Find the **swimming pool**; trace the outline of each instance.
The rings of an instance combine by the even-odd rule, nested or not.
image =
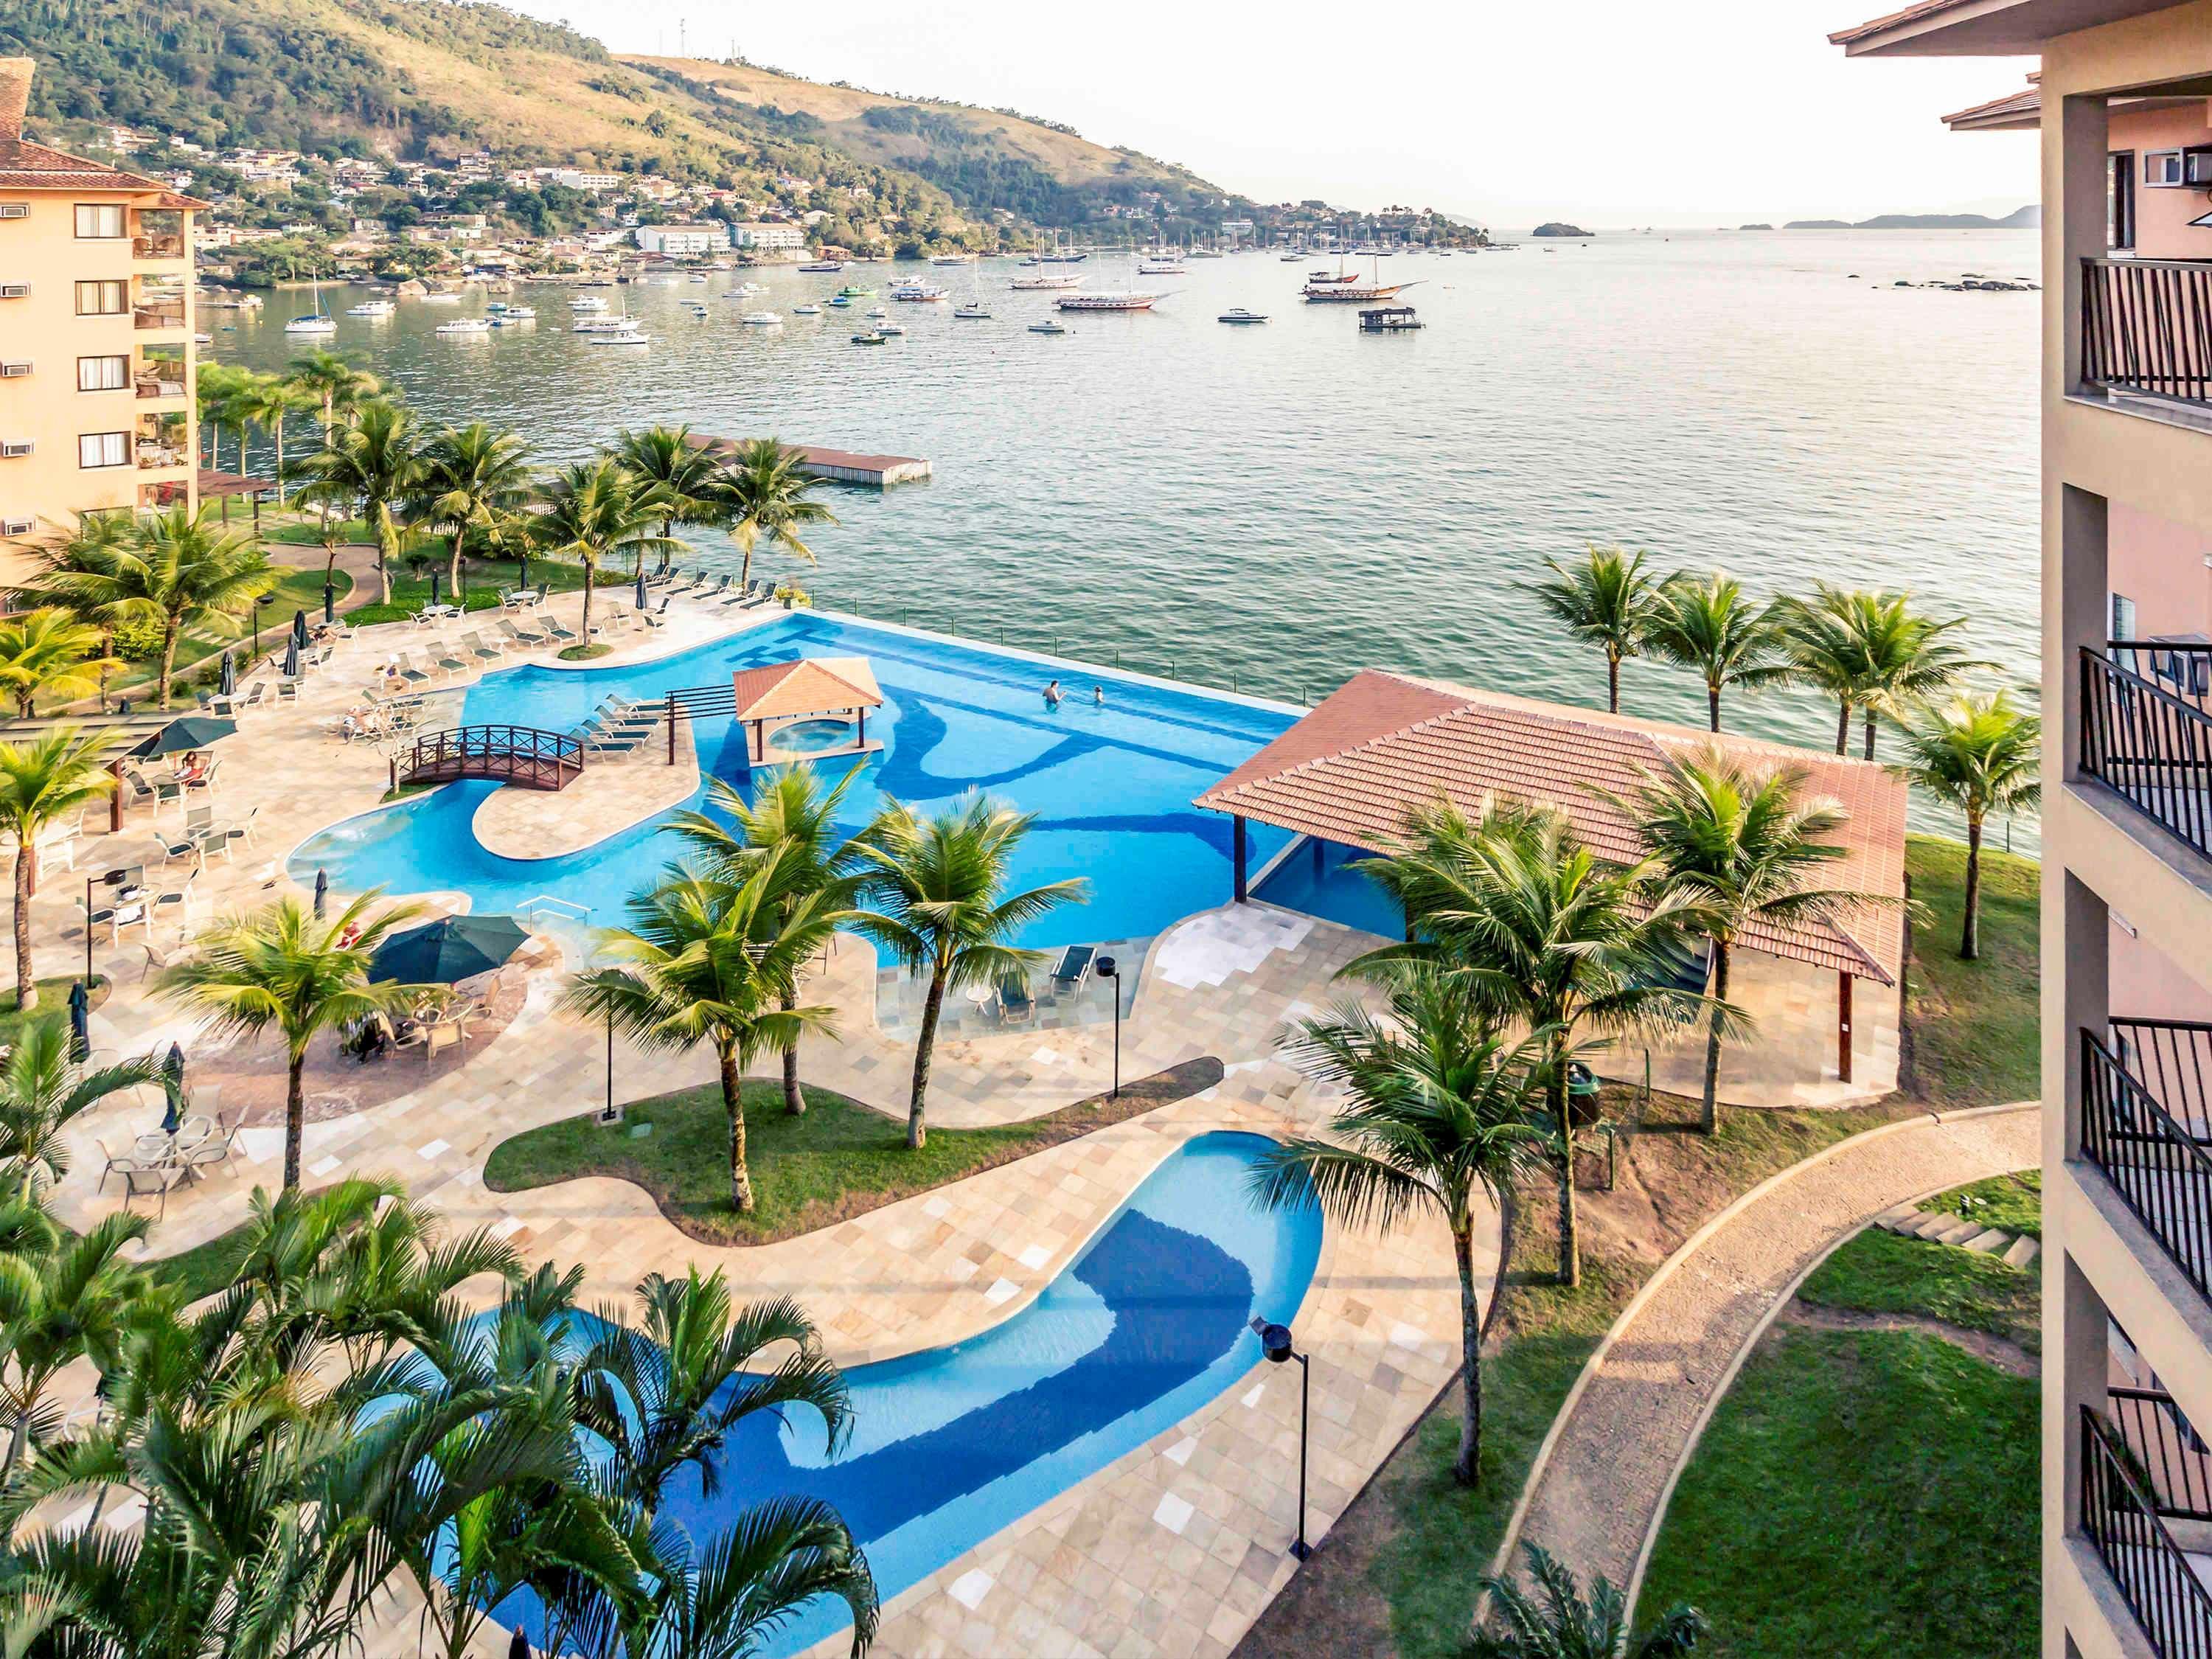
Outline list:
[[[810,1409],[794,1409],[788,1425],[749,1418],[716,1460],[717,1495],[706,1499],[696,1471],[683,1472],[662,1492],[661,1518],[683,1524],[702,1547],[744,1506],[782,1492],[810,1495],[835,1504],[866,1551],[882,1599],[888,1600],[1220,1395],[1262,1357],[1248,1322],[1256,1312],[1287,1322],[1298,1310],[1317,1265],[1324,1224],[1317,1211],[1261,1212],[1245,1195],[1249,1170],[1270,1142],[1252,1133],[1213,1132],[1196,1137],[1170,1155],[1027,1309],[970,1340],[848,1370],[854,1429],[836,1461],[824,1460],[822,1419]],[[841,1603],[816,1603],[764,1650],[789,1655],[847,1625]],[[501,1620],[538,1635],[532,1604],[520,1595],[497,1610]]]
[[[488,674],[468,690],[459,724],[507,723],[565,732],[581,723],[610,696],[650,701],[676,688],[726,684],[732,671],[802,656],[864,655],[886,699],[866,724],[881,752],[818,763],[825,785],[857,764],[863,774],[845,799],[854,829],[890,797],[927,811],[977,788],[1038,817],[1012,861],[1016,887],[1077,875],[1090,883],[1090,902],[1053,911],[1024,928],[1020,942],[1036,947],[1147,936],[1231,896],[1231,821],[1192,807],[1191,800],[1295,721],[1292,710],[1192,691],[921,634],[800,611],[705,646],[647,663],[579,672],[528,665]],[[546,860],[514,860],[489,853],[473,835],[473,815],[495,784],[460,782],[333,826],[296,848],[288,867],[305,884],[322,868],[340,892],[465,890],[478,913],[504,913],[541,894],[584,908],[599,926],[617,922],[622,903],[679,848],[663,831],[674,809],[576,853]],[[699,719],[694,732],[703,768],[735,782],[748,777],[744,733],[726,717]],[[1285,843],[1283,832],[1253,825],[1254,867]],[[1042,691],[1058,675],[1068,696],[1049,707]]]

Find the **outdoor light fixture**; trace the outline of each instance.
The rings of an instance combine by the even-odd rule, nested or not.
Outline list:
[[[1117,959],[1111,956],[1099,956],[1094,963],[1094,970],[1099,977],[1109,984],[1113,1003],[1113,1083],[1110,1098],[1118,1100],[1120,1072],[1119,1040],[1121,996],[1119,987]]]
[[[1301,1399],[1299,1476],[1297,1538],[1289,1548],[1291,1556],[1301,1562],[1310,1558],[1312,1551],[1304,1532],[1307,1505],[1307,1442],[1310,1410],[1310,1370],[1308,1356],[1295,1350],[1291,1328],[1256,1315],[1249,1321],[1249,1328],[1259,1337],[1266,1359],[1275,1364],[1295,1358],[1301,1366]]]

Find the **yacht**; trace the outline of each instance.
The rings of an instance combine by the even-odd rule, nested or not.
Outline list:
[[[421,296],[423,304],[459,305],[461,297],[458,293],[443,291],[428,292]]]
[[[349,307],[346,313],[349,316],[373,318],[390,317],[395,313],[397,307],[392,301],[381,299],[370,299]]]
[[[626,325],[617,331],[598,331],[590,335],[586,343],[593,345],[630,346],[646,346],[650,344],[647,336],[635,329]]]
[[[461,336],[478,336],[489,333],[495,325],[492,320],[483,318],[458,318],[436,325],[434,332],[440,335]]]
[[[1222,323],[1241,325],[1266,323],[1269,316],[1243,307],[1237,307],[1219,315],[1218,320]]]
[[[904,335],[906,331],[904,326],[897,323],[886,321],[876,325],[875,332],[886,337],[900,337]]]
[[[1300,263],[1304,256],[1301,253],[1295,251],[1279,255],[1279,262],[1285,263]]]
[[[499,312],[493,320],[495,326],[505,328],[535,322],[538,313],[533,307],[525,305],[508,305]]]
[[[703,285],[707,283],[708,279],[704,274],[695,273],[690,276],[689,281],[694,284]]]
[[[1015,278],[1011,281],[1010,287],[1014,291],[1042,291],[1070,289],[1079,287],[1084,279],[1079,275],[1052,275]]]
[[[882,332],[872,329],[866,331],[854,333],[851,337],[851,344],[868,346],[880,345],[887,343],[887,337]]]
[[[297,316],[287,322],[283,331],[288,334],[302,335],[327,335],[336,333],[337,327],[336,319],[329,315],[323,307],[320,300],[319,279],[310,276],[314,309],[309,313]]]
[[[805,302],[793,307],[793,314],[811,316],[820,314],[822,307],[818,305],[811,302]]]
[[[801,264],[798,268],[801,272],[812,273],[838,273],[846,268],[844,263],[837,260],[823,259]]]
[[[979,302],[969,302],[957,307],[953,313],[954,318],[961,319],[988,319],[992,313]]]
[[[888,318],[890,314],[886,307],[880,306],[869,307],[865,314],[871,319],[879,320]]]
[[[919,282],[904,282],[890,289],[890,297],[895,301],[908,302],[932,302],[943,301],[950,297],[950,289]]]
[[[1043,264],[1073,264],[1084,262],[1090,257],[1087,251],[1057,251],[1042,256]]]
[[[1061,295],[1055,302],[1059,310],[1069,312],[1132,312],[1150,310],[1160,296],[1148,292],[1103,292]]]
[[[1188,274],[1185,267],[1177,258],[1141,260],[1137,266],[1138,275],[1148,275],[1184,276]]]
[[[780,314],[772,311],[761,310],[744,313],[740,320],[747,325],[767,327],[781,325],[783,319]]]
[[[933,265],[943,267],[955,267],[975,263],[975,255],[959,253],[933,256],[931,261]]]
[[[574,323],[571,331],[580,334],[598,335],[636,331],[637,325],[625,316],[586,316]]]
[[[1194,247],[1188,251],[1188,258],[1194,259],[1218,259],[1225,257],[1218,249]]]
[[[1043,321],[1029,325],[1028,331],[1042,335],[1064,335],[1072,331],[1055,319],[1048,319]]]
[[[605,312],[608,307],[606,300],[598,295],[586,295],[574,297],[569,301],[570,310],[576,312]]]

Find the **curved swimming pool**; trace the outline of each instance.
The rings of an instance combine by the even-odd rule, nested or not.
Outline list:
[[[744,1506],[780,1493],[807,1493],[835,1504],[864,1547],[884,1601],[1218,1396],[1262,1358],[1249,1322],[1256,1312],[1283,1322],[1294,1318],[1315,1273],[1324,1230],[1318,1211],[1261,1212],[1245,1195],[1249,1170],[1269,1141],[1248,1133],[1212,1132],[1192,1139],[1158,1167],[1028,1308],[969,1341],[848,1370],[854,1430],[836,1459],[825,1460],[821,1418],[799,1407],[788,1425],[748,1419],[716,1462],[716,1496],[705,1498],[696,1472],[684,1472],[664,1491],[660,1516],[681,1523],[703,1545]],[[764,1650],[787,1656],[847,1626],[842,1604],[815,1604]],[[497,1610],[502,1620],[538,1634],[531,1604],[520,1595]]]
[[[580,725],[610,696],[650,702],[677,688],[726,684],[735,670],[800,657],[866,656],[886,699],[867,719],[868,734],[884,746],[860,760],[819,763],[825,784],[856,764],[862,774],[845,799],[849,827],[856,828],[889,798],[927,811],[977,788],[1037,817],[1014,856],[1012,880],[1018,887],[1079,875],[1090,884],[1089,904],[1054,910],[1024,928],[1020,942],[1033,947],[1146,937],[1231,895],[1231,822],[1189,803],[1294,721],[1292,711],[1085,670],[1078,679],[1066,667],[967,643],[799,612],[663,659],[605,669],[571,671],[530,665],[490,672],[468,690],[459,724],[508,723],[565,732]],[[478,913],[503,913],[542,893],[585,908],[599,926],[618,921],[621,904],[679,848],[664,832],[674,809],[574,854],[540,860],[501,858],[477,842],[472,818],[493,784],[463,782],[348,821],[308,839],[293,852],[289,870],[305,884],[324,868],[340,892],[465,890]],[[698,720],[694,732],[703,769],[742,785],[750,776],[744,734],[726,717]],[[1251,859],[1255,871],[1288,837],[1255,824]],[[1056,673],[1066,695],[1054,705],[1042,693]]]

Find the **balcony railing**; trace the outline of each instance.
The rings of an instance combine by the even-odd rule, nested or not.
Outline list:
[[[2134,1459],[2140,1484],[2145,1486],[2160,1517],[2195,1522],[2212,1521],[2212,1452],[2171,1395],[2162,1390],[2116,1386],[2108,1389],[2107,1410],[2121,1442]]]
[[[142,234],[132,237],[133,258],[142,260],[164,260],[183,258],[185,252],[185,240],[181,234]]]
[[[2208,1592],[2162,1519],[2160,1504],[2137,1472],[2139,1462],[2118,1434],[2092,1407],[2084,1406],[2081,1417],[2081,1528],[2124,1596],[2159,1659],[2212,1659],[2212,1592]]]
[[[159,374],[141,374],[134,378],[134,393],[139,399],[179,398],[187,396],[187,388],[179,373],[179,378],[165,378]]]
[[[185,310],[183,302],[142,302],[133,307],[135,326],[142,330],[183,328],[185,325]]]
[[[2081,380],[2088,386],[2203,404],[2212,401],[2212,264],[2183,261],[2087,258],[2083,261]]]
[[[2204,857],[2212,857],[2212,715],[2201,687],[2212,674],[2212,647],[2136,641],[2107,641],[2103,653],[2084,646],[2081,659],[2081,772],[2097,779]]]
[[[135,464],[139,470],[164,470],[185,465],[188,453],[182,447],[174,447],[142,439],[134,447]]]
[[[2145,1021],[2114,1021],[2112,1042],[2128,1053],[2127,1063],[2091,1030],[2081,1031],[2082,1153],[2100,1168],[2135,1215],[2154,1237],[2201,1295],[2212,1301],[2212,1169],[2203,1117],[2177,1115],[2190,1111],[2189,1097],[2182,1095],[2172,1109],[2146,1084],[2139,1069],[2147,1054],[2131,1033],[2161,1030],[2189,1034],[2192,1043],[2202,1043],[2203,1030]]]

